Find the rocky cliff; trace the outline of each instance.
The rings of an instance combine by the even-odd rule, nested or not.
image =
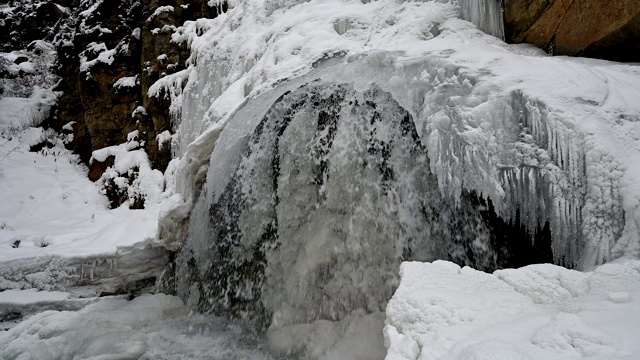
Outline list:
[[[555,55],[581,56],[620,61],[640,61],[640,1],[636,0],[605,1],[597,0],[509,0],[504,2],[505,35],[507,42],[518,43],[524,42],[533,44]]]
[[[4,96],[30,96],[32,86],[42,79],[36,75],[53,73],[58,77],[47,86],[57,83],[54,89],[58,95],[57,103],[48,119],[43,125],[68,134],[68,147],[76,152],[89,167],[89,178],[94,181],[99,180],[108,168],[114,166],[114,156],[104,159],[91,159],[95,150],[136,140],[135,148],[145,151],[153,168],[164,171],[171,158],[171,147],[169,135],[172,131],[172,116],[169,111],[171,99],[162,92],[153,97],[147,96],[148,90],[158,79],[184,69],[190,52],[186,44],[172,41],[173,32],[187,21],[203,17],[213,18],[226,9],[226,4],[214,4],[201,0],[159,0],[143,1],[121,0],[41,0],[19,1],[6,1],[0,14],[0,51],[18,55],[10,57],[11,62],[2,67],[2,75],[12,87],[1,86],[9,91]],[[37,68],[29,73],[20,70],[19,63],[33,59],[28,50],[44,43],[56,61],[53,69]],[[118,206],[127,198],[120,196],[123,189],[107,190],[113,207]],[[128,177],[130,182],[136,177],[130,173],[117,175]],[[18,89],[15,84],[26,84]],[[132,206],[144,206],[140,203]]]
[[[179,0],[132,2],[127,0],[113,1],[82,2],[78,11],[79,16],[66,30],[58,35],[57,48],[60,60],[58,72],[62,79],[57,89],[62,92],[54,124],[60,127],[73,121],[74,140],[71,146],[88,162],[92,151],[127,141],[127,134],[138,131],[138,140],[148,154],[154,168],[164,170],[170,158],[170,146],[159,146],[157,135],[172,128],[168,100],[162,96],[151,98],[146,96],[149,87],[161,77],[182,70],[189,55],[188,47],[170,41],[174,29],[185,21],[207,16],[215,16],[216,11],[201,0]],[[105,164],[92,165],[90,176],[95,181],[106,168]]]

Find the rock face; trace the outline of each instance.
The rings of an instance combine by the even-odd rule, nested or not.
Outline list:
[[[595,0],[510,0],[505,2],[504,16],[506,41],[513,43],[531,43],[555,55],[584,56],[619,61],[640,61],[640,1],[634,0],[605,1]]]
[[[67,18],[69,14],[65,12],[65,6],[71,6],[72,0],[50,1],[42,1],[34,0],[32,1],[11,2],[7,1],[1,3],[6,3],[12,11],[4,11],[0,12],[0,51],[5,52],[9,52],[13,50],[26,48],[28,44],[35,40],[50,39],[54,37],[57,30],[57,24],[59,20]],[[57,7],[56,3],[62,5]]]
[[[35,85],[57,91],[57,104],[46,121],[38,120],[37,124],[54,129],[65,134],[65,144],[90,166],[89,179],[105,183],[104,172],[131,179],[129,171],[138,172],[139,168],[114,173],[114,158],[106,162],[91,161],[95,150],[127,143],[127,151],[142,151],[153,169],[164,171],[171,159],[172,115],[170,111],[171,100],[169,95],[161,92],[153,97],[147,97],[149,88],[161,78],[184,69],[191,52],[185,43],[172,42],[173,33],[187,21],[203,17],[214,18],[227,9],[226,2],[213,3],[201,0],[152,0],[142,1],[120,0],[13,0],[1,2],[0,21],[0,96],[30,97]],[[113,207],[119,206],[123,197],[109,197]]]
[[[185,45],[170,42],[173,31],[187,20],[217,16],[217,9],[200,0],[158,0],[135,2],[124,0],[109,1],[87,1],[80,4],[73,22],[57,35],[56,43],[60,61],[57,73],[62,79],[56,90],[62,92],[53,125],[58,128],[73,122],[74,141],[69,146],[78,153],[85,162],[89,161],[92,151],[105,147],[126,142],[128,133],[138,130],[137,140],[148,154],[153,167],[163,171],[172,157],[170,146],[159,146],[156,135],[171,129],[170,100],[162,95],[156,98],[146,97],[149,87],[160,78],[183,69],[190,50]],[[99,170],[92,173],[94,180]]]

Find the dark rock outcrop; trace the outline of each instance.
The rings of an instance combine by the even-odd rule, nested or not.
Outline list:
[[[505,2],[504,16],[506,41],[513,43],[531,43],[555,55],[581,56],[620,61],[640,61],[640,1],[634,0],[604,1],[596,0],[510,0]]]
[[[171,158],[171,146],[159,146],[157,135],[172,128],[169,96],[147,97],[148,90],[158,79],[184,69],[190,53],[186,45],[171,42],[172,32],[186,21],[208,16],[217,16],[217,9],[209,6],[204,0],[155,0],[139,2],[115,0],[101,2],[91,11],[87,11],[95,2],[85,2],[77,12],[79,16],[56,36],[59,59],[58,75],[63,79],[56,90],[62,92],[53,125],[58,128],[74,121],[74,138],[70,146],[85,162],[89,161],[92,151],[105,147],[127,142],[127,134],[137,130],[140,143],[147,153],[154,168],[164,171]],[[93,172],[93,179],[98,174]]]
[[[26,48],[28,44],[36,40],[52,40],[57,31],[62,19],[66,19],[69,15],[64,6],[69,6],[71,1],[16,1],[12,2],[7,2],[14,10],[0,13],[0,51],[5,52],[9,52],[13,50]]]

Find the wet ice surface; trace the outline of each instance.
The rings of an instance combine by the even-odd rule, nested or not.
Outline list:
[[[214,316],[192,315],[178,298],[161,294],[141,296],[130,301],[114,298],[102,299],[77,311],[45,311],[31,316],[5,332],[0,332],[0,358],[4,360],[93,359],[165,359],[169,360],[192,359],[239,359],[272,360],[279,358],[268,353],[254,335],[246,332],[242,326]]]

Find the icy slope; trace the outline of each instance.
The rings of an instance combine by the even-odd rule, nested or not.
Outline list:
[[[606,264],[592,272],[582,273],[551,265],[533,265],[518,269],[502,270],[489,274],[442,261],[430,263],[403,263],[400,270],[401,278],[400,286],[387,306],[387,318],[384,329],[388,360],[422,359],[561,359],[578,358],[601,359],[634,359],[640,357],[640,344],[638,340],[640,317],[640,263],[636,261]]]

